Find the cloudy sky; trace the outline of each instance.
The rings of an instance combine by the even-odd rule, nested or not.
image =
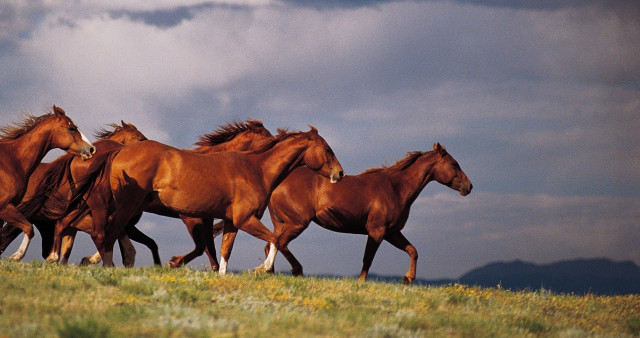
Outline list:
[[[198,136],[232,120],[259,119],[273,132],[280,127],[304,130],[313,124],[332,146],[348,175],[397,161],[409,151],[430,150],[434,142],[442,142],[474,183],[474,191],[465,198],[435,182],[428,185],[413,206],[404,234],[419,250],[418,278],[457,277],[470,269],[494,261],[525,260],[540,264],[581,257],[603,257],[640,262],[640,5],[632,1],[598,1],[566,0],[543,6],[531,1],[311,1],[307,0],[185,1],[122,1],[0,0],[0,126],[16,121],[22,112],[43,114],[54,104],[63,107],[86,134],[121,119],[135,124],[148,137],[177,147],[190,148]],[[329,232],[313,224],[290,247],[309,274],[356,275],[360,270],[366,237]],[[148,214],[139,226],[160,244],[162,261],[191,250],[193,245],[183,225],[178,221]],[[232,270],[250,269],[261,262],[263,242],[241,232],[230,262]],[[377,254],[370,273],[402,276],[409,266],[407,255],[384,242]],[[87,235],[79,235],[72,261],[95,249]],[[147,249],[138,245],[138,265],[149,265],[152,259]],[[40,259],[39,244],[35,241],[26,259]],[[288,272],[288,263],[279,255],[275,269]],[[194,268],[206,265],[205,258],[192,262]]]

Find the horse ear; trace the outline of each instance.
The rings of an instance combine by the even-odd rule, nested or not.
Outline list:
[[[124,129],[125,127],[126,129],[127,125],[122,119],[121,121],[121,125]]]
[[[65,115],[65,111],[61,108],[60,108],[55,105],[53,105],[53,111],[56,116],[63,116]]]
[[[446,154],[446,148],[439,143],[434,143],[433,147],[434,151],[436,151],[441,154]]]
[[[316,134],[318,134],[318,133],[317,129],[313,126],[312,125],[308,125],[309,129],[310,127],[310,132],[312,132]]]

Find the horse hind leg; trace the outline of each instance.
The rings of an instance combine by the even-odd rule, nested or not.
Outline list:
[[[154,265],[160,266],[162,263],[159,254],[158,246],[156,242],[151,238],[140,231],[135,225],[139,219],[134,223],[129,224],[125,230],[126,234],[132,240],[142,244],[149,248],[152,254]]]
[[[384,239],[397,248],[404,251],[409,255],[410,259],[410,266],[408,271],[403,278],[403,284],[412,284],[416,277],[416,267],[417,263],[418,255],[416,248],[406,239],[402,233],[398,232],[386,235]]]
[[[27,220],[13,204],[7,204],[0,212],[0,219],[4,220],[6,223],[5,227],[11,225],[20,229],[26,234],[20,246],[16,252],[8,258],[11,260],[18,261],[23,258],[34,235],[33,225]]]
[[[21,229],[13,226],[7,225],[3,226],[4,221],[0,220],[0,226],[1,230],[0,235],[1,240],[0,243],[0,254],[2,254],[6,249],[19,235],[23,233]],[[48,254],[48,249],[47,252]]]
[[[282,254],[291,265],[291,272],[293,276],[303,276],[303,268],[301,264],[291,252],[288,247],[288,244],[300,235],[308,226],[308,224],[292,224],[280,222],[274,224],[274,231],[276,235],[276,242]],[[268,244],[265,248],[265,253],[270,248]],[[273,268],[270,272],[273,272]]]
[[[210,226],[205,226],[202,219],[191,218],[187,217],[181,217],[187,228],[194,242],[195,246],[194,250],[183,256],[173,256],[167,264],[170,267],[178,267],[186,264],[195,258],[203,254],[208,245],[205,236],[209,235],[211,242],[213,242],[212,227]],[[218,270],[218,266],[212,266],[212,269]]]

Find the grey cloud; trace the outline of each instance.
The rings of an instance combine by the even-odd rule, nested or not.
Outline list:
[[[186,20],[192,20],[198,12],[215,8],[226,10],[248,10],[252,7],[245,5],[239,5],[223,4],[212,2],[205,2],[200,4],[189,6],[179,6],[167,9],[147,10],[131,11],[133,10],[114,10],[110,11],[110,15],[114,18],[126,17],[133,21],[139,21],[149,25],[155,26],[163,29],[167,29],[176,26]]]

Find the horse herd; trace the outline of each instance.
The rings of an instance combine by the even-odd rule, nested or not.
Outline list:
[[[53,112],[37,117],[26,114],[22,121],[0,129],[0,219],[4,224],[0,233],[0,254],[24,231],[25,235],[19,248],[9,259],[22,260],[34,234],[32,223],[42,235],[42,255],[49,262],[67,262],[76,232],[80,230],[90,234],[98,252],[82,261],[96,263],[102,259],[104,266],[113,266],[114,241],[119,240],[125,266],[133,266],[135,252],[129,238],[146,245],[152,252],[155,264],[161,264],[156,243],[135,227],[144,211],[182,220],[195,244],[195,249],[185,255],[172,257],[167,265],[174,267],[185,264],[206,252],[213,270],[225,274],[238,228],[265,241],[265,260],[255,272],[272,272],[276,252],[280,251],[291,265],[293,275],[303,275],[303,267],[287,246],[313,222],[331,231],[368,235],[360,278],[365,280],[379,245],[384,239],[410,256],[410,267],[403,280],[411,284],[416,276],[417,251],[401,232],[408,218],[411,205],[429,181],[436,181],[464,195],[470,194],[472,184],[453,157],[437,142],[429,152],[409,152],[406,157],[388,167],[370,169],[358,175],[346,176],[332,149],[313,126],[306,132],[295,132],[280,128],[274,136],[257,120],[228,123],[212,133],[202,135],[193,149],[179,149],[147,139],[134,125],[122,122],[96,132],[97,141],[91,144],[61,108],[53,106]],[[41,162],[48,150],[59,147],[68,153],[50,163]],[[274,228],[271,232],[260,220],[268,207]],[[220,264],[216,257],[214,237],[222,232]]]

